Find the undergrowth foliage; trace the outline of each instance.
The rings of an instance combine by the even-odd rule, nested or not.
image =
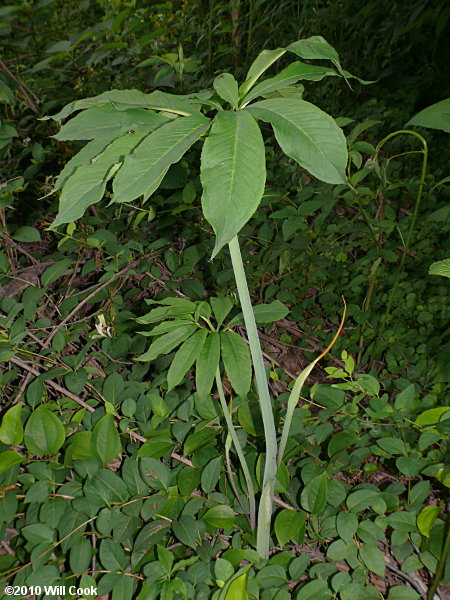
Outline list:
[[[449,99],[432,98],[418,115],[411,96],[402,111],[388,107],[391,91],[380,100],[351,100],[380,96],[390,72],[375,49],[362,69],[338,31],[353,22],[343,3],[314,2],[315,10],[261,1],[145,6],[97,1],[76,7],[54,1],[0,7],[2,61],[0,65],[0,161],[4,180],[0,185],[0,345],[2,406],[0,424],[0,599],[5,584],[16,586],[18,596],[72,598],[71,586],[85,589],[84,598],[138,599],[391,600],[443,599],[450,578],[448,505],[449,471],[448,336],[449,219],[448,182],[444,154]],[[412,24],[397,54],[406,60],[415,36],[436,17],[433,62],[447,22],[438,2],[423,8],[417,3],[396,22],[382,21],[379,30],[393,33],[387,46],[391,57],[407,16]],[[377,83],[369,85],[343,69],[338,54],[316,31],[322,31],[344,52],[343,65]],[[363,11],[368,29],[383,6],[368,2]],[[50,585],[62,586],[65,592],[44,594]],[[327,348],[322,368],[311,369]]]

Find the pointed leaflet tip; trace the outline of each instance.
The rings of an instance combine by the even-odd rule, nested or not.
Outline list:
[[[216,243],[212,254],[214,258],[221,248],[234,238],[255,212],[260,203],[264,190],[266,173],[264,144],[260,130],[256,122],[249,113],[242,111],[236,112],[221,112],[216,116],[209,135],[204,144],[201,159],[201,168],[200,175],[203,188],[202,203],[204,216],[213,228],[216,235]]]

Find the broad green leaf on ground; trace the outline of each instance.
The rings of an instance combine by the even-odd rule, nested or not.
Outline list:
[[[215,90],[220,97],[227,102],[235,109],[237,108],[239,100],[238,84],[235,78],[229,73],[223,73],[214,79],[213,85]]]
[[[343,450],[348,448],[356,443],[358,439],[355,435],[346,431],[342,431],[337,433],[332,436],[328,444],[327,450],[329,458],[335,454]]]
[[[283,70],[275,76],[256,85],[245,98],[245,104],[246,104],[258,97],[272,92],[293,84],[300,80],[319,81],[328,75],[338,75],[335,69],[312,65],[296,61]]]
[[[324,472],[309,481],[304,488],[301,494],[301,504],[305,510],[313,514],[318,515],[322,513],[326,505],[327,489],[327,474]]]
[[[299,593],[297,595],[296,600],[327,600],[332,597],[332,593],[330,589],[326,580],[322,579],[316,579],[305,584],[299,589]]]
[[[210,393],[215,376],[220,356],[220,340],[219,333],[215,332],[208,334],[196,363],[196,384],[197,392],[201,398],[207,397]]]
[[[131,577],[127,574],[118,575],[118,579],[114,582],[114,586],[112,590],[111,600],[132,600],[134,590],[136,586],[135,579]]]
[[[195,324],[182,326],[159,337],[153,342],[145,353],[135,359],[136,361],[145,362],[151,361],[158,357],[161,354],[167,354],[193,334],[197,328]]]
[[[259,402],[250,401],[240,405],[238,411],[238,421],[242,428],[253,436],[260,436],[264,435],[264,428],[260,410]]]
[[[142,109],[131,109],[123,111],[119,111],[110,104],[94,107],[84,111],[73,118],[66,124],[61,129],[53,138],[60,140],[93,140],[106,139],[110,141],[119,137],[131,131],[135,132],[143,128],[148,132],[153,130],[168,122],[168,118],[153,111]]]
[[[409,120],[406,126],[413,125],[442,130],[450,134],[450,98],[447,98],[426,108]]]
[[[161,519],[155,519],[143,527],[138,534],[134,542],[133,549],[133,553],[131,559],[132,566],[135,568],[148,551],[164,537],[171,525],[169,521]]]
[[[163,568],[166,574],[170,575],[175,557],[173,553],[169,550],[163,546],[159,545],[157,547],[158,560],[160,564]]]
[[[0,122],[0,148],[4,148],[3,147],[10,142],[13,137],[18,137],[19,134],[15,128],[9,125]]]
[[[137,457],[142,457],[159,458],[163,456],[174,446],[174,440],[167,431],[152,430],[146,434],[148,439],[139,449],[137,453]]]
[[[47,525],[42,523],[32,523],[22,528],[21,531],[24,536],[28,541],[33,543],[50,542],[54,540],[55,531]]]
[[[68,269],[73,266],[73,261],[70,257],[66,259],[58,260],[51,265],[42,273],[41,278],[41,284],[46,287],[61,278]]]
[[[143,138],[152,131],[142,129],[132,134],[126,134],[110,143],[90,164],[85,164],[77,168],[74,174],[70,176],[65,184],[60,197],[59,211],[51,227],[54,228],[63,223],[72,222],[83,216],[87,207],[100,201],[104,194],[107,182],[114,175],[122,161]]]
[[[0,452],[0,474],[6,471],[13,466],[22,462],[26,459],[16,451],[8,450],[9,451]]]
[[[216,444],[214,438],[217,438],[218,432],[215,428],[209,427],[205,427],[205,428],[198,430],[191,434],[186,438],[184,445],[184,454],[188,455],[192,453],[199,448],[205,447],[212,444]]]
[[[194,142],[198,140],[208,127],[210,122],[207,118],[201,115],[181,118],[162,126],[146,138],[133,153],[127,156],[114,181],[113,188],[114,193],[113,202],[130,202],[142,195],[145,201],[156,190],[170,166],[178,161]]]
[[[204,522],[196,520],[191,515],[182,515],[180,520],[173,523],[173,534],[179,539],[181,543],[194,549],[200,544],[201,546],[206,529]]]
[[[285,546],[287,542],[293,539],[305,525],[306,513],[302,511],[283,509],[276,516],[274,524],[275,533],[278,541],[281,547]]]
[[[16,404],[7,410],[3,415],[0,427],[0,441],[5,444],[15,446],[20,444],[23,439],[23,428],[21,419],[22,405],[20,404]]]
[[[420,426],[433,425],[438,423],[448,411],[450,415],[450,406],[439,406],[434,408],[426,410],[419,415],[416,419],[415,423]]]
[[[427,506],[422,509],[417,518],[417,525],[419,530],[424,536],[429,537],[433,525],[440,512],[440,507],[436,506]]]
[[[260,101],[248,106],[245,110],[250,112],[254,117],[271,123],[277,140],[284,152],[317,178],[328,183],[346,183],[347,148],[345,136],[340,128],[336,124],[333,118],[309,102],[287,98],[279,98]]]
[[[201,485],[204,491],[208,494],[212,492],[215,488],[219,479],[223,466],[223,459],[220,455],[207,463],[203,469],[201,475]]]
[[[450,278],[450,258],[448,258],[432,263],[430,266],[428,271],[430,275],[438,275]]]
[[[265,164],[265,151],[262,135],[256,122],[251,115],[243,111],[237,112],[222,112],[217,115],[202,150],[200,175],[203,188],[202,205],[205,218],[212,226],[216,235],[216,241],[212,257],[239,232],[256,210],[261,200],[264,190],[266,173]]]
[[[243,338],[233,331],[220,332],[221,348],[221,355],[225,368],[226,374],[233,388],[238,395],[242,396],[246,396],[250,390],[252,371],[252,366],[249,348]]]
[[[197,359],[202,349],[208,333],[206,329],[201,329],[195,333],[182,344],[176,353],[170,365],[167,377],[168,386],[168,390],[171,390],[181,382],[188,371]]]
[[[247,581],[247,574],[243,574],[238,576],[231,581],[226,589],[226,593],[223,600],[248,600],[248,594],[246,589]],[[219,596],[220,600],[222,600],[222,596]]]
[[[29,243],[32,242],[40,242],[41,238],[40,232],[36,228],[28,226],[22,226],[15,230],[11,237],[13,239],[17,241]]]
[[[65,119],[71,114],[76,111],[107,104],[111,104],[116,110],[128,110],[134,108],[144,108],[164,111],[185,116],[199,114],[194,102],[191,102],[179,96],[157,91],[147,94],[137,90],[111,90],[94,97],[86,98],[69,103],[60,111],[55,115],[44,117],[44,120],[48,119],[59,120]]]
[[[287,51],[282,48],[272,50],[263,50],[257,57],[250,67],[247,73],[245,82],[240,87],[240,96],[244,97],[262,74]]]
[[[71,548],[69,558],[69,564],[72,572],[77,573],[82,573],[89,569],[89,565],[91,561],[92,557],[94,551],[92,547],[91,541],[85,538],[80,538]]]
[[[224,558],[219,558],[214,561],[214,573],[216,580],[222,581],[222,585],[228,579],[234,575],[234,570],[233,566],[229,561]]]
[[[27,421],[25,428],[24,441],[27,448],[31,453],[37,455],[54,454],[60,449],[64,442],[65,438],[65,430],[63,425],[56,415],[51,412],[44,406],[38,406],[31,414]]]
[[[362,561],[367,568],[374,573],[380,576],[384,576],[386,567],[385,562],[384,556],[380,549],[376,545],[372,544],[364,543],[359,550],[359,554]]]
[[[92,449],[92,431],[79,431],[70,436],[70,443],[69,447],[70,451],[70,457],[72,460],[89,458],[93,456]],[[66,452],[66,458],[68,455],[66,450]]]
[[[140,469],[145,481],[149,487],[158,490],[168,490],[172,477],[172,472],[163,462],[151,457],[140,457]]]
[[[392,437],[385,437],[377,440],[377,445],[381,448],[388,453],[393,455],[400,454],[405,454],[406,450],[404,441],[400,439]]]
[[[336,523],[337,531],[340,537],[348,544],[350,544],[358,528],[358,519],[355,513],[351,512],[340,511],[337,516]]]
[[[122,448],[120,440],[120,437],[115,425],[113,416],[107,413],[105,416],[101,417],[94,427],[91,440],[91,449],[93,453],[100,461],[104,466],[109,462],[121,454]]]
[[[389,593],[386,600],[418,600],[421,596],[417,591],[413,589],[409,586],[403,585],[396,585],[389,588]]]
[[[216,505],[211,508],[202,516],[202,520],[208,524],[216,528],[228,528],[233,526],[234,522],[234,513],[231,507],[227,505]]]
[[[116,543],[112,539],[106,538],[108,539],[103,539],[100,545],[99,557],[103,567],[109,571],[114,572],[119,572],[124,570],[126,561],[126,556],[120,544]]]
[[[378,490],[370,489],[364,489],[363,490],[359,490],[350,493],[346,500],[347,507],[349,511],[355,512],[359,512],[369,507],[374,500],[378,494]]]

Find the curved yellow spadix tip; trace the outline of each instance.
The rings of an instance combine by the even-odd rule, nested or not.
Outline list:
[[[345,322],[346,312],[346,302],[344,297],[342,295],[342,299],[344,306],[343,314],[341,320],[339,327],[334,337],[330,343],[324,351],[314,360],[312,364],[314,365],[329,352],[337,340],[343,328],[344,322]]]

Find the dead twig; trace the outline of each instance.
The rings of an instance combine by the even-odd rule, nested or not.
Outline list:
[[[24,249],[17,243],[4,233],[0,233],[0,238],[2,238],[6,243],[15,248],[20,252],[26,256],[34,265],[39,264],[39,261],[36,259]]]
[[[46,383],[51,387],[60,393],[76,402],[81,406],[90,412],[94,412],[95,409],[87,404],[78,396],[72,393],[61,386],[57,383],[51,380],[47,380]],[[24,361],[23,361],[15,356],[9,357],[9,362],[13,363],[37,377],[41,375],[41,372],[36,369]]]

